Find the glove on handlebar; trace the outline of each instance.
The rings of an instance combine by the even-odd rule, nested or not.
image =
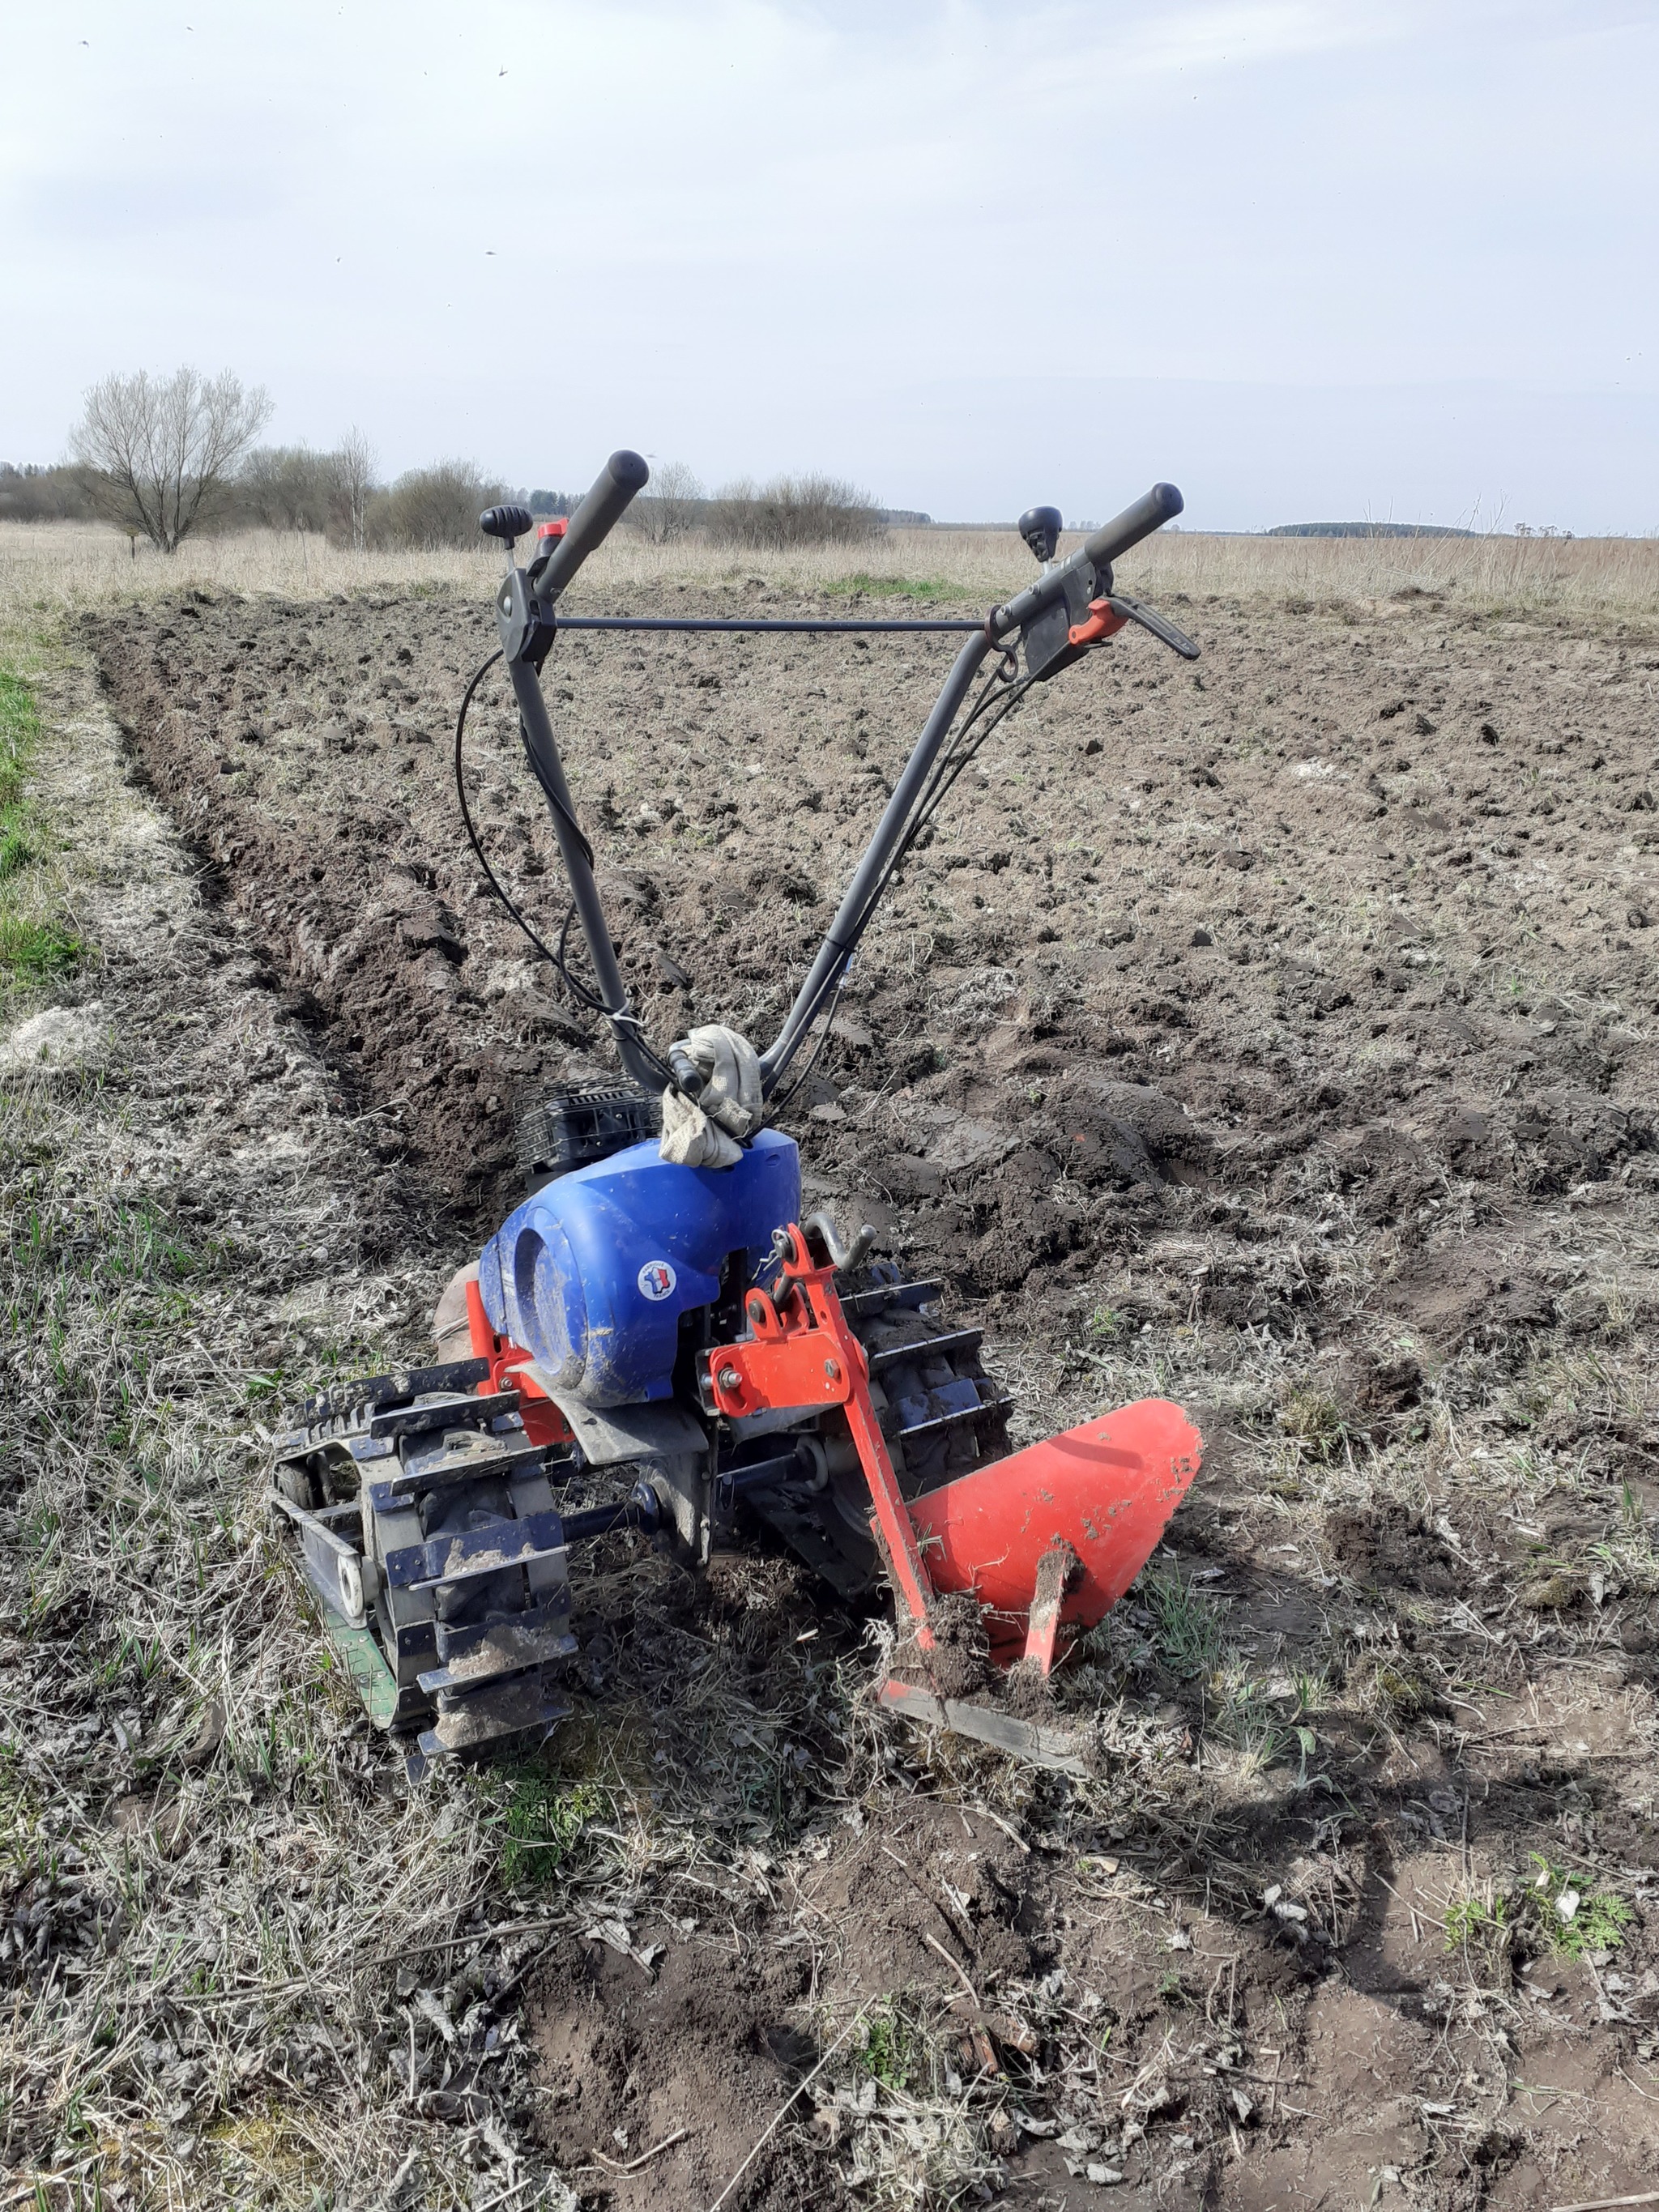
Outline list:
[[[753,1135],[764,1121],[759,1059],[753,1046],[739,1033],[721,1024],[697,1028],[672,1048],[684,1053],[703,1076],[703,1085],[696,1101],[672,1088],[663,1092],[659,1157],[665,1161],[692,1166],[730,1168],[742,1158],[741,1140]]]

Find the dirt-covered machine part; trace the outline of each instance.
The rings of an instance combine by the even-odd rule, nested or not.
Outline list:
[[[527,1433],[516,1392],[489,1389],[487,1362],[473,1359],[365,1381],[313,1401],[300,1428],[276,1440],[274,1498],[298,1531],[302,1563],[331,1641],[377,1725],[420,1730],[416,1759],[451,1756],[553,1723],[569,1709],[547,1695],[547,1666],[573,1654],[567,1548],[585,1529],[556,1510],[554,1485],[570,1477],[569,1451],[539,1444]]]
[[[1058,513],[1034,507],[1019,527],[1043,569],[1039,581],[978,623],[562,617],[556,604],[572,576],[647,477],[642,460],[615,454],[569,525],[544,526],[526,568],[512,549],[532,526],[524,508],[491,508],[480,522],[508,549],[496,617],[527,759],[546,799],[574,900],[556,951],[544,945],[492,873],[466,809],[460,750],[472,679],[456,731],[457,787],[465,822],[489,881],[568,989],[610,1023],[627,1079],[545,1097],[522,1120],[519,1150],[527,1195],[446,1295],[435,1320],[439,1364],[340,1387],[311,1401],[275,1448],[271,1503],[292,1531],[327,1635],[375,1723],[413,1739],[410,1771],[542,1737],[568,1711],[573,1547],[621,1528],[645,1531],[696,1565],[759,1517],[847,1601],[889,1585],[915,1663],[878,1690],[888,1708],[1063,1766],[1078,1756],[1061,1733],[994,1706],[957,1700],[932,1670],[941,1599],[972,1596],[992,1659],[1043,1675],[1133,1580],[1197,1470],[1201,1441],[1180,1407],[1147,1400],[1018,1451],[1008,1447],[1010,1401],[983,1370],[980,1333],[943,1318],[940,1281],[906,1277],[863,1229],[847,1243],[826,1214],[803,1219],[798,1148],[772,1121],[790,1098],[783,1077],[815,1030],[826,1030],[860,939],[896,869],[967,763],[1022,696],[1134,623],[1189,659],[1198,649],[1161,617],[1113,590],[1110,562],[1182,508],[1179,493],[1163,484],[1060,562]],[[966,639],[779,1036],[763,1054],[727,1029],[699,1030],[659,1054],[629,1005],[539,682],[559,627],[646,629],[962,632]],[[572,975],[564,948],[573,922],[586,945],[592,984]]]

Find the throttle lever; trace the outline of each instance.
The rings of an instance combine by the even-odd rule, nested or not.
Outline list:
[[[1113,594],[1090,600],[1087,619],[1068,629],[1067,645],[1078,647],[1102,641],[1114,635],[1130,621],[1135,622],[1187,659],[1194,660],[1200,657],[1200,647],[1174,624],[1143,604],[1121,594]]]
[[[1067,644],[1074,647],[1103,641],[1125,626],[1130,617],[1121,610],[1109,596],[1090,600],[1087,618],[1083,622],[1071,626],[1067,632]]]
[[[1112,610],[1144,628],[1185,659],[1195,660],[1200,657],[1200,647],[1175,624],[1150,607],[1125,595],[1115,593],[1109,603]]]

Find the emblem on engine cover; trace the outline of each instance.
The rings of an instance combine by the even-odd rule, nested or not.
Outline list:
[[[647,1263],[641,1268],[636,1279],[639,1290],[642,1296],[652,1302],[660,1302],[672,1295],[676,1286],[677,1278],[673,1266],[665,1261],[657,1260]]]

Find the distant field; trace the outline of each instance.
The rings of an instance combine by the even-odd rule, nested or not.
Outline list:
[[[1352,539],[1163,532],[1121,564],[1120,582],[1141,592],[1212,599],[1371,602],[1418,591],[1474,608],[1549,608],[1624,617],[1659,614],[1659,539],[1545,539],[1508,537]],[[134,558],[124,535],[94,526],[0,524],[0,614],[198,587],[307,598],[438,581],[485,591],[500,562],[493,549],[354,554],[313,536],[268,532],[191,541],[171,561],[142,545]],[[709,583],[757,577],[777,587],[818,589],[866,576],[877,588],[912,581],[929,587],[926,595],[986,602],[1028,581],[1032,563],[1012,530],[896,529],[863,548],[833,546],[783,555],[739,553],[696,539],[665,548],[620,532],[587,567],[580,590],[585,597],[674,583]],[[1068,534],[1062,552],[1082,541]]]

